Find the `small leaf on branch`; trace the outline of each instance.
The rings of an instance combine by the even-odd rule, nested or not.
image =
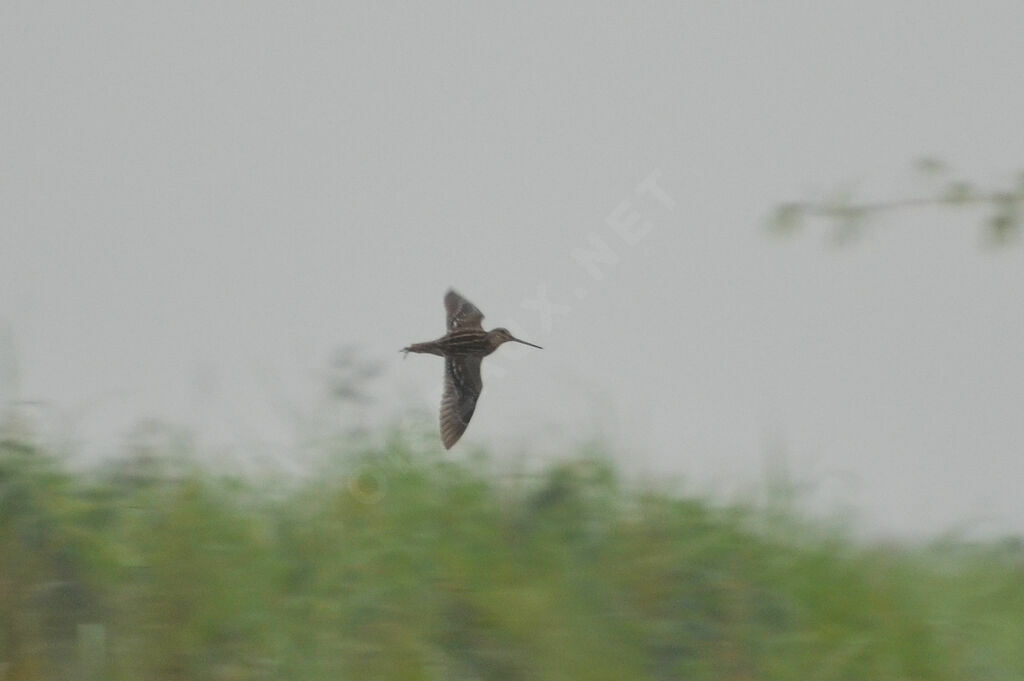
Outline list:
[[[795,231],[801,227],[805,214],[805,208],[802,204],[794,203],[788,203],[779,205],[769,220],[769,226],[772,231],[781,234],[789,234]]]
[[[974,188],[969,183],[962,181],[954,181],[948,185],[941,199],[948,203],[959,204],[967,202],[975,198]]]

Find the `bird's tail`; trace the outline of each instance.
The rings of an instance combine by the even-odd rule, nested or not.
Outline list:
[[[423,343],[413,343],[399,351],[403,352],[405,357],[410,352],[443,355],[443,354],[438,347],[436,342],[425,342]]]

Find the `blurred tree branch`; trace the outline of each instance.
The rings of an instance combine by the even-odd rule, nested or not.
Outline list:
[[[942,161],[932,158],[922,158],[916,162],[916,170],[923,175],[943,179],[934,196],[880,201],[858,201],[846,190],[824,200],[788,202],[777,206],[767,222],[770,231],[783,235],[792,235],[811,219],[821,219],[834,225],[836,242],[844,243],[859,235],[870,220],[884,214],[902,210],[936,207],[977,206],[985,209],[984,226],[990,242],[996,246],[1004,246],[1019,232],[1024,218],[1024,170],[1007,189],[982,189],[963,179],[949,179],[949,169]]]
[[[347,345],[337,349],[331,358],[327,373],[327,387],[330,397],[337,402],[348,402],[356,404],[365,404],[371,400],[370,384],[380,375],[383,369],[380,362],[371,361],[362,355],[359,348],[353,345]]]

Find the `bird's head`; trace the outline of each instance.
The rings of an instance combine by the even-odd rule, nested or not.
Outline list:
[[[488,335],[491,345],[495,348],[505,342],[511,341],[516,342],[540,349],[542,349],[540,346],[521,340],[513,336],[511,332],[506,328],[495,328],[488,333]]]

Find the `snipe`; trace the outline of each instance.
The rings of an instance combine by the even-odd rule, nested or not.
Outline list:
[[[447,315],[447,333],[439,339],[422,343],[414,343],[401,350],[405,353],[413,352],[438,355],[445,358],[445,381],[440,413],[440,427],[442,441],[446,449],[450,449],[464,433],[475,410],[477,401],[482,390],[481,367],[482,358],[492,353],[504,342],[512,341],[539,348],[540,346],[515,338],[505,327],[484,331],[482,327],[483,313],[474,305],[450,288],[444,299]]]

